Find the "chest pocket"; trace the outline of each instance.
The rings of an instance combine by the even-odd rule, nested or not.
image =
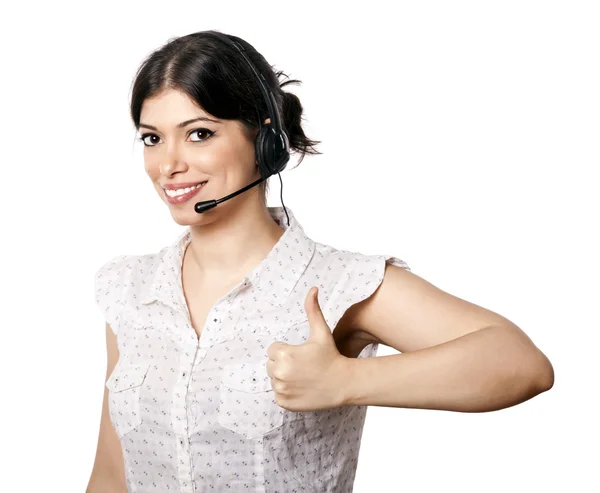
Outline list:
[[[140,410],[140,393],[150,364],[135,365],[126,363],[121,360],[115,367],[105,384],[109,391],[109,409],[111,421],[119,437],[122,437],[140,425],[142,421]]]
[[[220,387],[220,396],[218,414],[218,421],[220,425],[249,439],[260,437],[281,426],[283,421],[284,410],[275,401],[270,379],[266,371],[266,363],[256,363],[252,362],[226,365],[224,369]]]

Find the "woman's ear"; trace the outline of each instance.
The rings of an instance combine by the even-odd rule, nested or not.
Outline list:
[[[265,124],[269,124],[271,122],[270,118],[267,118],[264,123]]]

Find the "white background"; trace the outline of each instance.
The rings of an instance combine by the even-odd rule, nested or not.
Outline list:
[[[93,273],[115,255],[152,253],[171,242],[180,231],[143,171],[142,146],[128,117],[128,94],[138,64],[171,37],[212,28],[247,39],[275,66],[304,83],[286,88],[301,97],[307,135],[321,141],[322,156],[308,157],[295,170],[295,157],[283,173],[284,199],[311,238],[337,247],[369,254],[393,254],[408,262],[414,273],[453,294],[498,312],[517,323],[550,358],[556,373],[552,390],[520,405],[496,412],[478,414],[372,407],[368,410],[354,492],[466,492],[600,491],[600,480],[593,470],[599,461],[597,345],[599,341],[598,191],[600,83],[600,17],[596,2],[520,1],[389,2],[247,2],[28,2],[4,7],[0,22],[2,170],[2,329],[2,465],[1,492],[84,492],[95,455],[106,365],[104,321],[94,302]],[[278,176],[271,178],[269,205],[280,205]],[[381,345],[379,355],[396,353]]]

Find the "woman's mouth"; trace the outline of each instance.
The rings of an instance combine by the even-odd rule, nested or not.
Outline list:
[[[175,205],[180,204],[185,202],[197,194],[199,191],[207,182],[205,181],[195,186],[174,190],[168,190],[163,188],[164,193],[165,197],[169,203]]]

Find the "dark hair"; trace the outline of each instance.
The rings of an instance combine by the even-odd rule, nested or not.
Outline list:
[[[130,115],[137,131],[139,129],[141,109],[145,99],[150,98],[167,89],[174,89],[183,92],[207,112],[220,119],[234,119],[242,122],[249,138],[253,139],[260,126],[268,116],[268,109],[252,70],[235,48],[219,38],[219,31],[209,30],[169,39],[167,43],[150,54],[141,64],[133,82],[130,106]],[[289,138],[290,151],[300,154],[299,165],[306,154],[322,154],[314,148],[320,141],[311,140],[305,135],[301,124],[303,108],[298,97],[281,89],[288,84],[301,84],[299,80],[290,78],[282,71],[276,71],[253,46],[237,36],[226,35],[232,40],[242,45],[258,72],[262,74],[274,95],[282,120],[282,125]],[[264,198],[268,190],[266,180],[260,184]],[[289,80],[279,82],[281,75]]]

